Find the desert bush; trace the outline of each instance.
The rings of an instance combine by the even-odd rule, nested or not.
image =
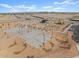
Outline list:
[[[64,24],[64,19],[60,18],[56,18],[54,22],[55,24],[62,25]]]

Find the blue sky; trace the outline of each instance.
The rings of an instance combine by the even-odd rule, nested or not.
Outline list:
[[[50,12],[79,12],[79,0],[0,0],[0,13],[11,12],[41,12],[45,11]]]

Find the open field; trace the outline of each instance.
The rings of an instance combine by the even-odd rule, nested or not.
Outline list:
[[[12,58],[18,57],[16,58],[20,57],[23,58],[21,57],[28,58],[40,58],[44,57],[47,58],[47,57],[51,58],[52,57],[56,58],[60,57],[58,58],[66,57],[64,58],[71,57],[77,57],[75,56],[79,57],[78,54],[79,56],[79,13],[57,13],[53,12],[51,13],[43,12],[41,13],[10,13],[0,14],[0,57],[14,57]]]

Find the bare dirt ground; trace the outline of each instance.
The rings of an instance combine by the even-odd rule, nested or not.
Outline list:
[[[79,31],[78,27],[79,23],[79,14],[77,13],[8,13],[6,14],[0,14],[0,57],[2,57],[6,58],[7,57],[20,58],[24,57],[22,58],[69,58],[67,57],[71,58],[78,57],[79,53],[79,40],[78,35]]]

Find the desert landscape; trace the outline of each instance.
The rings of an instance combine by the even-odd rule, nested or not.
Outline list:
[[[67,13],[63,12],[34,12],[32,13],[0,13],[0,58],[12,58],[10,57],[15,58],[74,58],[79,57],[79,13],[70,12],[72,13],[66,12]]]

